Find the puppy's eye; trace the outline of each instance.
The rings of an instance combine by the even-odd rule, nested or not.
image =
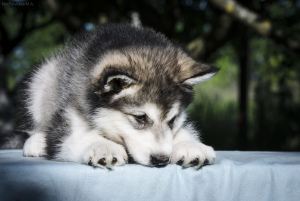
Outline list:
[[[145,115],[133,115],[136,121],[140,124],[146,124],[147,120],[147,116]]]
[[[177,117],[178,116],[174,116],[168,123],[169,127],[172,129],[174,125],[174,122]]]

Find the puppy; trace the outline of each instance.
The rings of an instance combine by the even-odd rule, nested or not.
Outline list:
[[[213,66],[195,61],[178,46],[172,43],[164,36],[148,28],[138,28],[127,25],[107,25],[79,35],[59,53],[48,59],[41,65],[33,71],[26,82],[26,86],[22,98],[24,107],[23,122],[20,126],[21,130],[26,131],[30,136],[24,145],[23,151],[25,157],[33,157],[46,156],[51,159],[76,162],[106,168],[126,164],[130,158],[135,162],[147,166],[163,166],[169,164],[176,164],[188,167],[200,168],[204,163],[213,164],[216,155],[212,147],[203,144],[198,137],[198,133],[186,119],[186,109],[193,99],[193,86],[208,80],[216,74],[219,69]]]

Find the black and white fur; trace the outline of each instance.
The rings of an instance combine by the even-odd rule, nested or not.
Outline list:
[[[176,163],[185,167],[191,166],[198,168],[205,163],[212,164],[216,156],[213,148],[202,143],[192,125],[186,121],[186,109],[193,99],[193,86],[212,78],[219,69],[209,65],[197,62],[190,57],[179,47],[171,42],[162,35],[147,28],[137,28],[125,25],[110,25],[100,27],[93,31],[79,34],[62,52],[49,59],[33,72],[26,83],[27,87],[24,91],[24,123],[19,126],[31,135],[23,147],[24,155],[33,157],[46,156],[50,159],[75,162],[109,168],[127,163],[130,157],[137,163],[147,166],[158,166]]]

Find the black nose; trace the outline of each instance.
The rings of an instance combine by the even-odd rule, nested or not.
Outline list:
[[[167,165],[169,161],[169,157],[164,155],[151,155],[151,161],[153,165],[158,166],[162,166]]]

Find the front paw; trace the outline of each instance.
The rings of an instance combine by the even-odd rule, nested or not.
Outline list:
[[[170,163],[180,165],[184,167],[193,167],[197,169],[202,166],[208,164],[213,164],[215,160],[216,156],[214,149],[211,147],[203,144],[203,143],[191,141],[184,141],[186,142],[181,142],[174,145],[173,149],[173,153],[171,158]]]
[[[29,138],[28,138],[23,147],[23,155],[26,157],[41,157],[46,155],[45,148],[46,144],[44,135],[42,133],[38,133],[33,135]]]
[[[84,160],[82,162],[91,166],[106,168],[110,168],[113,166],[119,166],[124,164],[127,162],[128,158],[127,154],[123,146],[113,142],[109,141],[100,141],[94,143],[89,146],[88,147],[84,153],[82,160]]]

